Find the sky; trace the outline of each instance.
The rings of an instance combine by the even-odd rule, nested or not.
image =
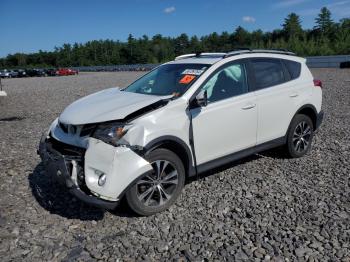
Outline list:
[[[0,58],[15,52],[31,53],[39,50],[52,51],[55,46],[60,46],[65,43],[84,43],[91,40],[109,39],[125,41],[130,33],[137,38],[146,35],[151,37],[156,34],[161,34],[165,36],[175,36],[185,33],[190,36],[194,35],[201,36],[214,32],[220,33],[224,31],[233,32],[237,26],[241,26],[250,31],[258,29],[265,31],[281,28],[284,18],[293,11],[300,15],[303,28],[313,28],[314,20],[321,7],[326,6],[331,10],[335,22],[342,18],[350,18],[350,0],[213,0],[85,0],[62,0],[58,1],[44,0],[0,0],[0,22],[1,26],[0,41]]]

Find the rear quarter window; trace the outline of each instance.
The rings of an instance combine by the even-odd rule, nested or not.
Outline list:
[[[293,61],[287,60],[283,60],[284,63],[290,75],[292,81],[293,80],[299,78],[301,71],[301,63]]]
[[[255,79],[255,87],[257,90],[270,87],[286,82],[283,67],[281,62],[280,59],[258,58],[251,60],[251,63]]]

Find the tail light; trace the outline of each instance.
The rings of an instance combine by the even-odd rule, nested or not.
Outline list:
[[[322,81],[317,79],[314,79],[313,82],[315,87],[319,87],[322,88]]]

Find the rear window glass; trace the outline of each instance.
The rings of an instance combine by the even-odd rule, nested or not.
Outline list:
[[[288,71],[289,71],[291,78],[291,80],[296,79],[300,76],[301,70],[301,64],[298,62],[288,60],[284,60],[284,62],[286,66]]]
[[[282,65],[279,59],[254,59],[252,62],[252,66],[254,71],[255,77],[255,84],[257,89],[260,89],[269,87],[277,85],[282,83],[285,82],[284,74]]]

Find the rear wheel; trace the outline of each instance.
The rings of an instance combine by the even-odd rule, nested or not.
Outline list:
[[[300,157],[304,155],[310,151],[313,137],[313,124],[311,120],[308,116],[301,114],[297,114],[293,119],[290,126],[287,137],[287,149],[288,153],[291,157],[296,158]]]
[[[154,214],[165,210],[171,206],[176,200],[180,194],[185,182],[185,170],[182,162],[176,154],[169,150],[165,149],[157,149],[146,155],[145,159],[150,162],[153,168],[153,171],[140,177],[130,189],[126,193],[126,199],[131,209],[138,214],[146,216]]]

